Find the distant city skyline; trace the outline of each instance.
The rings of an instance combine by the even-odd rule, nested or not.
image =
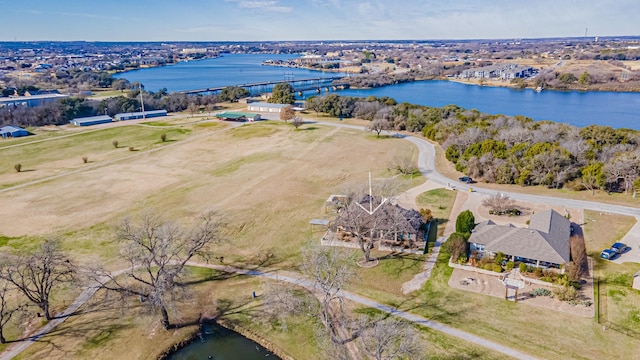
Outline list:
[[[447,1],[431,0],[368,0],[219,0],[209,1],[187,0],[105,0],[101,1],[69,0],[52,1],[38,0],[23,2],[0,0],[0,24],[0,41],[71,41],[75,40],[94,41],[272,41],[303,40],[394,40],[463,39],[504,39],[584,36],[586,28],[588,37],[640,35],[640,3],[636,0],[554,0],[523,1],[507,0],[451,0]]]

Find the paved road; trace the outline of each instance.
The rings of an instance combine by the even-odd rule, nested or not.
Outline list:
[[[450,179],[438,172],[435,165],[435,147],[426,140],[411,136],[407,136],[405,139],[415,144],[419,150],[419,168],[422,174],[431,180],[445,186],[448,184],[455,185],[456,189],[467,191],[472,188],[474,192],[489,195],[495,195],[497,190],[491,189],[484,189],[481,185],[461,183],[456,179]],[[515,200],[546,204],[557,206],[563,206],[571,208],[580,208],[632,216],[636,217],[640,217],[640,208],[616,205],[557,197],[525,194],[515,192],[501,191],[501,193],[505,194]]]

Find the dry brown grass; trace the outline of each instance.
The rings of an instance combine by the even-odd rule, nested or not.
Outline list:
[[[600,75],[612,73],[619,75],[622,71],[620,67],[613,65],[608,62],[604,61],[578,60],[568,60],[563,63],[563,65],[555,69],[556,72],[563,73],[572,73],[577,77],[585,71],[592,75]]]
[[[385,167],[397,156],[411,156],[415,150],[410,143],[397,139],[375,140],[358,131],[315,125],[304,131],[293,132],[278,123],[258,123],[222,132],[210,131],[205,127],[196,134],[153,153],[138,151],[136,156],[21,189],[5,192],[13,201],[0,203],[0,213],[4,220],[2,235],[15,236],[69,233],[65,241],[71,251],[77,248],[83,256],[93,250],[93,256],[108,260],[113,254],[111,243],[113,225],[124,215],[154,209],[176,219],[187,219],[211,208],[221,209],[226,215],[230,228],[229,238],[234,240],[218,250],[228,258],[240,261],[265,252],[273,252],[279,261],[296,256],[303,241],[309,237],[308,219],[321,215],[322,204],[328,195],[339,191],[351,183],[366,181],[368,170],[376,177],[390,176]],[[78,167],[76,154],[69,161]],[[107,141],[105,151],[115,151]],[[107,244],[106,250],[96,244]]]
[[[255,316],[259,308],[259,301],[251,297],[251,292],[260,287],[259,279],[245,277],[237,277],[227,280],[213,280],[189,286],[190,297],[178,308],[171,311],[171,319],[176,323],[189,324],[178,329],[164,330],[159,321],[159,315],[151,313],[134,298],[124,304],[111,294],[105,302],[105,293],[99,292],[92,301],[80,309],[80,314],[72,317],[58,327],[55,332],[30,347],[17,358],[22,359],[157,359],[162,352],[198,331],[198,320],[200,315],[213,316],[220,314],[226,319],[241,319],[248,316]],[[217,275],[196,269],[195,279]]]
[[[624,66],[628,67],[633,71],[640,70],[640,61],[623,61],[621,62],[625,65]]]

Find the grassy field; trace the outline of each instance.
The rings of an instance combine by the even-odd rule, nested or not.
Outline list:
[[[129,147],[133,147],[137,151],[144,151],[184,139],[191,131],[190,129],[176,128],[158,129],[134,125],[109,128],[99,131],[83,132],[71,137],[53,137],[45,141],[17,146],[0,148],[0,187],[6,187],[51,176],[107,161],[111,161],[131,156],[134,152],[129,151]],[[17,173],[14,168],[14,164],[22,164],[22,173]],[[167,141],[163,143],[160,138],[161,134],[167,134]],[[88,162],[84,163],[82,157],[88,157]],[[113,141],[118,141],[118,147],[113,146]]]
[[[418,196],[416,202],[419,208],[426,208],[431,210],[437,225],[437,235],[442,237],[447,221],[448,223],[450,215],[458,192],[442,188],[428,191]]]
[[[615,242],[620,240],[633,226],[636,222],[635,217],[613,214],[605,213],[589,210],[584,210],[584,223],[583,228],[585,240],[585,245],[589,256],[598,258],[601,251],[610,247]]]
[[[177,128],[163,122],[153,124],[117,127],[0,150],[6,154],[28,156],[36,171],[42,173],[50,166],[50,175],[77,170],[74,174],[29,185],[20,189],[5,189],[5,195],[13,201],[0,203],[0,215],[4,219],[0,237],[0,250],[7,252],[22,252],[36,247],[44,238],[52,236],[61,238],[64,249],[81,264],[104,263],[107,268],[116,269],[122,266],[117,257],[118,245],[114,240],[114,227],[122,217],[152,210],[183,223],[207,209],[216,208],[226,215],[228,241],[215,251],[215,255],[224,255],[227,262],[289,268],[300,264],[300,248],[310,237],[308,219],[323,216],[322,206],[328,195],[367,181],[369,170],[377,178],[391,177],[386,165],[398,156],[415,156],[416,149],[407,142],[397,139],[374,139],[361,132],[317,125],[306,125],[299,131],[279,122],[263,122],[220,131],[219,125],[203,126],[199,123]],[[135,312],[110,314],[90,310],[86,316],[74,318],[21,358],[35,358],[44,353],[50,358],[63,358],[77,352],[77,358],[101,357],[103,348],[118,349],[109,356],[136,354],[133,358],[149,358],[178,340],[190,331],[166,332],[159,330],[150,339],[147,333],[155,328],[156,322]],[[303,332],[294,334],[278,335],[265,330],[267,338],[275,343],[279,342],[293,354],[307,354],[318,349],[306,347],[296,350],[298,344],[313,337]],[[383,285],[409,277],[383,265]],[[115,149],[111,142],[116,136],[122,146],[135,146],[140,149],[132,157],[126,148]],[[411,266],[394,263],[410,275],[418,268],[418,259],[411,259]],[[83,166],[80,153],[103,165],[91,168]],[[425,180],[419,177],[400,180],[402,187],[407,188]],[[56,296],[53,303],[56,309],[68,304],[69,297]],[[168,133],[171,146],[161,147],[160,133]],[[13,173],[0,173],[0,183],[9,183]],[[17,335],[20,331],[15,327],[6,333],[10,336]]]
[[[15,175],[38,177],[76,171],[72,174],[16,189],[5,188],[4,196],[13,200],[0,202],[0,216],[3,220],[0,236],[0,251],[23,251],[36,246],[44,237],[57,236],[74,259],[83,264],[102,262],[109,269],[121,268],[113,230],[122,216],[154,211],[183,223],[209,209],[218,209],[225,215],[227,242],[216,248],[214,256],[225,256],[225,262],[295,270],[300,262],[300,247],[314,237],[309,228],[309,219],[325,217],[323,207],[326,197],[367,181],[369,170],[375,179],[393,177],[387,165],[399,157],[414,157],[417,151],[409,142],[393,138],[380,138],[358,131],[307,123],[298,131],[280,122],[267,121],[234,128],[223,128],[216,122],[195,122],[183,117],[184,123],[174,124],[172,120],[157,120],[143,126],[125,126],[1,150],[5,170],[0,170],[0,184],[16,184]],[[628,358],[640,345],[640,340],[605,331],[592,319],[579,318],[449,288],[447,282],[452,270],[446,266],[447,254],[442,254],[429,282],[422,290],[404,297],[400,286],[421,270],[423,256],[375,254],[382,259],[377,267],[358,270],[359,279],[349,289],[380,301],[398,306],[543,358]],[[132,301],[133,311],[124,311],[117,303],[105,309],[98,303],[88,304],[83,314],[70,319],[61,328],[30,349],[20,358],[151,358],[192,332],[193,326],[169,332],[157,328],[157,319],[149,316]],[[314,323],[308,319],[294,319],[296,331],[283,332],[253,320],[259,304],[250,298],[250,293],[261,286],[259,280],[241,277],[224,280],[214,279],[193,285],[193,295],[185,308],[177,312],[179,320],[190,321],[199,313],[223,306],[229,319],[252,329],[297,358],[304,359],[319,352],[312,338]],[[433,350],[432,358],[502,358],[494,354],[433,331],[422,331]],[[447,219],[456,193],[440,189],[421,194],[417,205],[431,208],[436,218]],[[15,157],[29,154],[25,167],[37,170],[18,174],[10,172],[14,161],[5,159],[5,154]],[[609,302],[609,316],[622,323],[633,321],[634,312],[616,312]],[[421,178],[398,177],[404,190],[425,180]],[[115,136],[123,146],[140,148],[133,157],[127,148],[114,149],[111,143]],[[86,167],[79,157],[88,153],[89,158],[102,166]],[[585,226],[585,233],[596,239],[602,229]],[[57,308],[64,306],[71,297],[62,295],[54,300]],[[169,134],[169,144],[160,143],[160,133]],[[193,270],[194,278],[216,276]],[[588,240],[588,249],[600,246],[599,240]],[[621,305],[630,298],[630,292],[619,296]],[[610,281],[626,284],[628,277]],[[629,223],[620,218],[620,231]],[[634,270],[624,267],[625,275]],[[14,327],[8,334],[19,333]]]

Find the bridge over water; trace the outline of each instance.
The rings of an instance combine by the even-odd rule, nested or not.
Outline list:
[[[325,91],[340,89],[344,89],[349,87],[348,83],[339,81],[339,80],[344,79],[344,76],[337,76],[335,77],[327,77],[309,78],[293,80],[283,80],[259,82],[240,84],[231,86],[246,88],[252,94],[268,92],[276,85],[282,83],[288,83],[292,85],[296,92],[315,90],[318,92]],[[180,91],[178,92],[181,93],[191,95],[209,93],[216,93],[221,91],[228,86],[222,86],[220,87],[215,87],[199,89]]]

